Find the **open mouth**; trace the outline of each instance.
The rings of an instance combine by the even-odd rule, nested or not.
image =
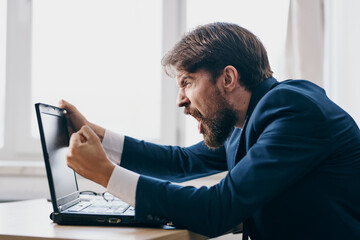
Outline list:
[[[201,135],[203,132],[203,126],[202,121],[198,120],[198,130]]]
[[[195,116],[197,114],[191,114],[193,118],[194,117],[198,122],[198,130],[201,135],[204,131],[203,127],[203,123],[201,119],[199,118],[201,117]]]
[[[184,112],[186,115],[190,115],[195,118],[198,122],[198,130],[201,135],[204,131],[203,124],[202,117],[200,112],[196,110],[192,110],[188,108],[186,108],[185,107]]]

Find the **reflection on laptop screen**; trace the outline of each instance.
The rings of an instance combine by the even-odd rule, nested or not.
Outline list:
[[[74,176],[74,171],[67,166],[66,159],[66,155],[68,148],[69,142],[69,138],[67,132],[67,127],[66,122],[64,117],[54,115],[42,112],[42,118],[43,128],[49,157],[49,161],[52,174],[53,182],[55,187],[55,191],[56,199],[63,198],[77,191],[77,186],[76,179]]]

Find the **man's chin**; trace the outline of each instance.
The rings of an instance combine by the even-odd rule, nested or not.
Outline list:
[[[206,146],[210,149],[214,150],[224,146],[224,142],[223,144],[214,144],[210,143],[210,144],[205,141],[206,142],[204,142]]]
[[[226,139],[223,141],[214,141],[214,140],[209,138],[204,135],[203,138],[204,136],[204,142],[207,147],[214,150],[219,148],[223,146],[224,146]]]
[[[211,132],[208,128],[205,128],[203,134],[202,132],[203,136],[204,142],[207,147],[211,149],[216,149],[224,146],[225,143],[228,138],[232,132],[234,128],[228,129],[223,129],[227,131],[217,131],[215,130]],[[214,131],[218,133],[219,134],[214,134]]]

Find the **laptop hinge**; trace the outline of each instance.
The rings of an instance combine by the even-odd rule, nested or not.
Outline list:
[[[60,212],[80,202],[80,198],[76,198],[78,199],[75,199],[65,204],[58,207],[59,211]]]

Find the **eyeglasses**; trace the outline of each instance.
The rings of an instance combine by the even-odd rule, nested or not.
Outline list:
[[[102,193],[98,193],[93,191],[82,191],[81,190],[80,195],[87,195],[102,196],[104,200],[108,202],[112,202],[115,198],[112,194],[106,191]]]
[[[106,191],[100,194],[102,195],[100,196],[104,197],[102,198],[108,202],[112,202],[114,199],[115,198],[114,195],[110,194],[110,193]]]

